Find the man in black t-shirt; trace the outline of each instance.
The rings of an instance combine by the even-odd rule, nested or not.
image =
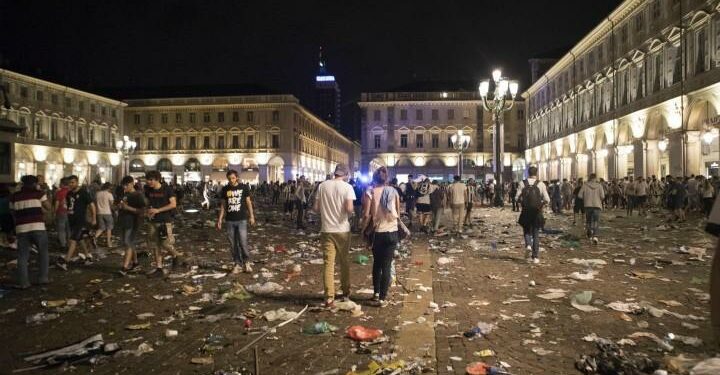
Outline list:
[[[173,267],[182,263],[178,253],[174,250],[173,221],[174,212],[176,207],[176,198],[174,190],[169,186],[162,183],[161,174],[157,171],[150,171],[146,173],[146,179],[145,196],[148,202],[148,208],[146,211],[146,216],[149,220],[148,233],[148,247],[153,249],[156,262],[156,269],[148,274],[149,277],[162,277],[166,274],[163,268],[163,255],[162,250],[165,250],[173,256],[172,263]]]
[[[122,180],[120,185],[123,190],[123,194],[118,204],[119,211],[118,216],[118,226],[121,230],[123,243],[125,247],[125,253],[123,265],[120,274],[124,275],[138,266],[137,253],[135,250],[135,241],[143,220],[142,216],[146,205],[146,200],[143,194],[135,190],[134,185],[134,178],[131,176],[125,176]]]
[[[88,220],[92,226],[96,225],[96,209],[95,204],[87,190],[80,187],[77,175],[72,175],[67,178],[68,188],[69,190],[66,197],[66,202],[68,221],[70,229],[70,235],[67,255],[63,258],[59,258],[56,264],[60,269],[67,270],[67,264],[75,255],[78,243],[80,243],[86,263],[92,262],[92,256],[89,252],[89,246],[88,242],[91,237],[88,229]],[[88,206],[90,209],[90,218],[88,219],[87,214]]]
[[[247,227],[248,221],[252,227],[255,225],[254,211],[250,194],[250,189],[248,185],[239,183],[238,178],[238,173],[234,170],[230,170],[226,173],[228,180],[228,184],[222,188],[220,195],[221,206],[216,226],[217,230],[221,230],[223,219],[225,219],[227,233],[230,243],[230,249],[235,265],[232,272],[236,274],[242,271],[247,272],[253,272],[249,260],[249,249],[247,241]]]

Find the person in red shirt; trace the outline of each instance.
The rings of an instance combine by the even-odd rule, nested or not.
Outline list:
[[[67,213],[66,198],[69,190],[66,178],[62,178],[60,181],[60,187],[55,194],[55,198],[53,204],[53,211],[55,215],[55,220],[56,230],[58,234],[58,238],[61,248],[66,249],[67,247],[67,243],[70,233]]]

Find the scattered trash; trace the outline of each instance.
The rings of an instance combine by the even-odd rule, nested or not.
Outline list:
[[[579,371],[585,374],[601,374],[605,375],[616,374],[649,374],[655,371],[659,368],[659,364],[648,357],[642,356],[632,356],[617,345],[613,343],[596,341],[596,346],[599,353],[592,355],[582,355],[580,359],[575,363],[575,368]]]
[[[692,368],[690,372],[691,375],[715,375],[720,374],[720,357],[713,358],[707,359],[699,363]]]
[[[263,314],[263,316],[268,322],[272,322],[278,320],[283,320],[294,319],[298,313],[290,311],[286,311],[284,308],[280,308],[280,309],[268,311]]]
[[[245,286],[245,290],[251,293],[256,294],[268,294],[279,291],[283,291],[284,287],[277,283],[268,281],[263,284],[258,283],[250,285]]]
[[[176,330],[167,329],[165,332],[165,337],[171,338],[169,337],[174,337],[178,336],[178,331]]]
[[[601,311],[601,310],[595,307],[588,305],[592,299],[593,291],[584,291],[574,295],[571,299],[571,305],[575,308],[582,311],[586,312],[590,312]]]
[[[361,254],[358,254],[355,261],[358,264],[363,265],[367,265],[369,262],[369,257],[365,255]]]
[[[454,260],[453,258],[443,257],[439,257],[437,260],[438,265],[445,265],[453,262]]]
[[[27,317],[26,318],[26,323],[29,324],[37,324],[48,321],[53,320],[58,318],[59,316],[58,314],[50,313],[36,313],[38,314],[31,315]]]
[[[211,357],[194,357],[191,359],[191,363],[193,364],[206,365],[210,365],[214,363],[214,359]]]
[[[128,325],[125,328],[128,330],[146,330],[150,328],[151,327],[151,323],[147,322],[149,323],[145,323]]]
[[[630,338],[646,338],[650,339],[655,342],[662,349],[666,351],[673,351],[674,347],[665,340],[658,338],[655,334],[647,332],[636,332],[628,336]]]
[[[378,329],[364,327],[357,325],[348,328],[346,334],[352,339],[356,341],[372,341],[383,335],[383,331]]]
[[[558,299],[566,297],[566,295],[567,291],[560,289],[548,289],[545,294],[541,294],[537,295],[537,297],[548,300],[551,300]]]
[[[633,314],[641,312],[643,309],[638,303],[628,302],[623,302],[618,301],[612,302],[605,306],[616,311],[627,313],[633,313]]]
[[[339,328],[330,324],[324,321],[320,321],[310,325],[303,328],[303,333],[312,335],[329,333],[334,332]]]

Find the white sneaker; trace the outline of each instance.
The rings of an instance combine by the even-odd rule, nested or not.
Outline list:
[[[526,258],[530,258],[530,254],[532,253],[532,247],[529,245],[525,247],[525,256]]]
[[[596,237],[592,237],[592,239],[591,240],[593,245],[598,245],[599,241],[600,240]]]
[[[539,258],[532,258],[532,263],[535,264],[539,264],[540,262]]]
[[[237,264],[232,268],[232,274],[238,274],[242,272],[243,270],[242,266]]]
[[[244,265],[244,272],[249,273],[253,272],[253,270],[251,266],[247,261]]]

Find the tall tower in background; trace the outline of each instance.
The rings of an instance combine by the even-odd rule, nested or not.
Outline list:
[[[318,65],[319,63],[318,71],[315,80],[315,97],[314,110],[317,115],[325,121],[329,123],[339,131],[341,128],[340,113],[341,95],[340,88],[334,76],[328,72],[322,51],[322,47],[320,47]]]

